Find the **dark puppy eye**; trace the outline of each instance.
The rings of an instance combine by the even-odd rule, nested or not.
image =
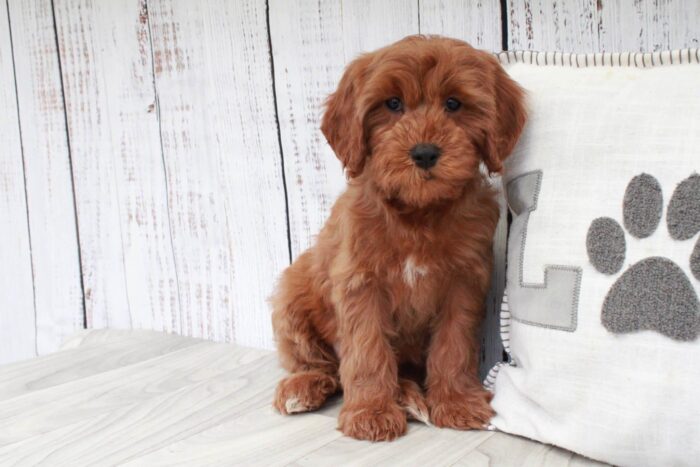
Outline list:
[[[385,104],[388,109],[393,112],[399,112],[403,109],[403,105],[401,100],[397,97],[393,97],[385,101]]]
[[[445,109],[449,112],[454,112],[458,110],[461,106],[462,105],[460,101],[454,98],[450,97],[445,102]]]

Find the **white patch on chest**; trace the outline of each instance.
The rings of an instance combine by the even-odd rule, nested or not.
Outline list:
[[[428,272],[427,267],[423,266],[418,266],[412,256],[409,256],[404,265],[403,272],[403,278],[405,283],[410,287],[414,287],[418,278],[425,276]]]

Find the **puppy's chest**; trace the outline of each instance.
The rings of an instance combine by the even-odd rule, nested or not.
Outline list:
[[[430,268],[425,260],[421,263],[414,255],[410,255],[405,258],[403,262],[398,265],[400,280],[404,286],[411,290],[415,290],[420,281],[422,287],[427,283],[429,283],[428,276],[430,272]],[[433,275],[437,274],[433,266]]]
[[[389,274],[390,282],[389,286],[393,289],[393,294],[397,301],[397,312],[402,315],[416,315],[413,319],[427,318],[436,311],[440,294],[440,285],[445,282],[445,274],[434,262],[416,255],[408,255],[398,261],[393,267],[393,271]]]
[[[390,311],[392,315],[396,340],[394,344],[400,347],[402,343],[410,342],[413,347],[422,341],[431,321],[439,311],[439,304],[442,294],[440,290],[440,284],[445,282],[445,277],[438,266],[428,258],[422,258],[418,255],[411,254],[400,258],[395,258],[394,264],[387,264],[387,278],[393,305]]]

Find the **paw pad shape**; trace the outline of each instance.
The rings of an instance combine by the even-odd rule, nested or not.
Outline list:
[[[604,327],[614,333],[627,333],[644,330],[651,330],[680,341],[693,341],[700,332],[700,302],[691,281],[679,266],[669,259],[661,256],[654,256],[643,259],[629,267],[616,281],[609,290],[603,304],[601,317]],[[636,238],[643,239],[654,233],[662,219],[663,201],[661,186],[652,175],[642,174],[633,178],[628,184],[623,201],[623,218],[624,228],[614,219],[607,217],[596,218],[589,227],[586,243],[589,260],[599,272],[610,275],[616,274],[623,268],[626,252],[625,231]],[[694,173],[677,186],[667,207],[666,220],[668,231],[672,239],[680,241],[689,240],[700,231],[700,175]],[[690,257],[690,269],[695,278],[700,282],[700,237],[696,242]]]

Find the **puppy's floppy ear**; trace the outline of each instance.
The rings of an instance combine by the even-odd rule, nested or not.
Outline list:
[[[326,109],[322,120],[321,129],[329,144],[342,163],[348,177],[355,177],[362,172],[367,154],[367,147],[364,129],[364,115],[360,109],[359,92],[369,60],[369,56],[362,56],[349,64],[345,71],[335,92],[329,96],[326,102]]]
[[[493,85],[495,104],[495,113],[491,127],[487,134],[487,141],[485,147],[484,160],[490,172],[500,172],[503,166],[502,162],[510,155],[520,136],[527,118],[524,100],[525,94],[521,87],[511,79],[494,57],[489,57],[493,68]]]

